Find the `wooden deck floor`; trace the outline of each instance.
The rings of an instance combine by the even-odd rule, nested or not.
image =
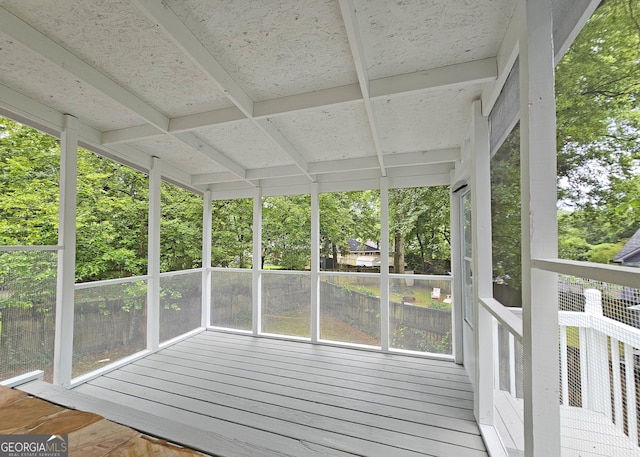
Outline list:
[[[90,403],[91,411],[142,431],[210,454],[233,457],[252,456],[336,456],[404,457],[433,456],[477,457],[488,455],[472,413],[472,389],[465,370],[450,362],[432,360],[207,331],[82,385],[70,391],[76,405]]]

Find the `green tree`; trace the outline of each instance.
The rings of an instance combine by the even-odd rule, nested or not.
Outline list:
[[[394,272],[403,273],[405,263],[411,269],[436,273],[445,274],[450,268],[450,221],[449,188],[444,186],[427,187],[392,189],[389,196],[390,216],[390,234],[392,241],[394,256]]]
[[[238,199],[236,200],[226,200],[214,201],[212,205],[212,266],[246,268],[251,267],[251,263],[253,232],[253,199]]]
[[[379,242],[380,234],[379,209],[379,192],[371,190],[363,191],[328,193],[320,194],[320,231],[321,255],[333,258],[333,265],[338,265],[338,254],[346,255],[349,251],[349,239],[356,239],[362,242],[371,241]]]
[[[311,250],[310,241],[311,212],[309,195],[295,195],[263,198],[262,255],[262,265],[272,265],[283,269],[294,270],[304,270],[310,267],[310,254]]]
[[[600,242],[614,242],[640,227],[640,216],[636,210],[640,201],[639,181],[640,151],[639,131],[640,125],[640,9],[636,0],[606,0],[598,7],[556,69],[558,172],[560,183],[560,196],[564,205],[583,210],[585,220],[594,228],[604,219],[609,221],[609,232],[599,231]]]

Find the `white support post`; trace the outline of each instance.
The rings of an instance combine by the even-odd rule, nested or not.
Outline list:
[[[262,258],[262,190],[257,186],[254,191],[253,204],[253,239],[252,282],[252,333],[256,335],[261,332],[261,311],[262,305],[261,301],[262,291],[262,278],[261,274]]]
[[[622,436],[624,433],[623,406],[622,379],[621,381],[619,341],[611,336],[610,342],[610,346],[612,366],[612,374],[613,390],[614,394],[613,399],[613,407],[609,410],[613,409],[613,419],[617,428]]]
[[[524,0],[525,12],[519,41],[520,61],[520,123],[522,261],[524,380],[524,412],[525,456],[530,457],[544,457],[560,455],[558,298],[557,277],[555,273],[532,269],[532,258],[557,258],[556,131],[555,117],[552,0]]]
[[[461,197],[458,192],[454,193],[452,187],[450,190],[450,217],[451,239],[451,266],[453,274],[452,287],[452,312],[453,352],[455,363],[460,364],[464,363],[463,337],[463,319],[464,319],[462,306],[463,298],[462,286],[463,282],[462,257],[462,236]],[[451,170],[451,182],[454,182],[455,171]]]
[[[72,373],[72,366],[74,323],[74,302],[76,242],[77,165],[77,158],[78,138],[75,126],[75,118],[69,115],[65,115],[60,147],[60,192],[59,215],[59,230],[58,243],[61,247],[58,253],[56,308],[55,321],[54,362],[53,383],[67,388],[70,384]]]
[[[515,338],[513,334],[509,333],[509,381],[510,391],[511,395],[515,398],[517,397],[516,369],[516,360],[517,362],[516,353],[517,347]]]
[[[202,245],[202,297],[201,301],[202,305],[201,326],[205,328],[211,325],[211,290],[212,286],[211,281],[211,260],[212,238],[212,199],[210,190],[206,190],[203,195],[203,222]]]
[[[499,335],[500,333],[498,320],[494,318],[495,319],[491,319],[492,323],[492,340],[494,343],[491,348],[493,353],[493,381],[494,391],[500,390],[500,356]],[[510,356],[510,352],[508,355]]]
[[[629,437],[632,443],[638,444],[638,415],[636,391],[635,368],[635,350],[632,345],[624,344],[625,378],[626,395],[627,413],[626,417],[628,423]]]
[[[151,165],[149,175],[149,200],[148,245],[148,270],[147,274],[149,275],[147,297],[147,349],[155,351],[159,346],[160,333],[159,329],[160,323],[160,235],[161,209],[161,161],[156,157],[151,158]]]
[[[312,183],[311,185],[311,342],[317,342],[320,337],[320,285],[319,281],[320,257],[320,216],[319,193],[319,187],[317,183]]]
[[[569,392],[568,371],[568,352],[567,331],[567,327],[563,325],[560,328],[560,354],[561,386],[562,406],[570,406]]]
[[[476,366],[477,393],[474,397],[474,413],[480,426],[493,426],[494,400],[494,345],[493,318],[479,303],[479,298],[493,298],[492,265],[491,201],[490,162],[489,130],[487,117],[482,115],[481,102],[478,100],[473,102],[471,108],[472,130],[471,146],[472,156],[471,184],[472,190],[472,205],[473,285],[475,352]]]
[[[380,315],[381,347],[382,351],[388,351],[390,346],[390,321],[389,298],[389,199],[389,187],[388,178],[384,177],[380,179],[380,225],[381,229],[380,238],[380,251],[381,255],[380,276]]]
[[[586,351],[586,371],[587,377],[585,383],[588,408],[593,411],[601,413],[612,419],[612,409],[609,384],[610,386],[609,353],[607,336],[599,331],[595,328],[585,328],[586,343],[585,347]],[[588,289],[584,291],[585,301],[585,314],[603,317],[602,298],[602,294],[599,290],[593,289]]]

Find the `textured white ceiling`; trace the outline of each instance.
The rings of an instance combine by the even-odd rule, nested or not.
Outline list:
[[[357,16],[363,42],[370,80],[375,79],[487,58],[495,55],[515,6],[511,0],[473,1],[445,0],[404,0],[400,1],[358,1]]]
[[[0,0],[0,111],[59,128],[64,112],[79,119],[83,144],[146,168],[152,156],[161,158],[169,177],[195,189],[250,189],[257,183],[301,191],[303,183],[352,181],[368,182],[387,173],[384,163],[386,156],[408,154],[392,164],[393,177],[414,176],[430,166],[419,153],[449,148],[452,153],[436,162],[455,161],[469,123],[470,103],[481,96],[483,84],[497,79],[497,56],[517,0],[270,0],[266,1],[244,0]],[[366,101],[372,81],[382,78],[372,99]],[[439,183],[447,173],[433,167]]]
[[[195,34],[231,75],[247,92],[255,102],[256,101],[344,85],[357,82],[354,66],[351,60],[349,46],[342,23],[339,7],[337,1],[305,0],[232,1],[224,0],[169,0],[170,7]]]
[[[354,102],[352,103],[315,109],[276,118],[274,124],[310,162],[315,162],[372,156],[376,155],[371,136],[371,132],[363,102]]]

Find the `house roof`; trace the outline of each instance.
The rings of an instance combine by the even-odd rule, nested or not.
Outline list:
[[[58,135],[66,112],[75,118],[82,146],[146,170],[153,156],[162,159],[162,175],[197,191],[209,189],[216,195],[248,196],[257,185],[268,194],[308,189],[309,183],[342,186],[345,190],[371,188],[371,183],[383,176],[400,185],[449,184],[451,170],[460,153],[469,125],[471,101],[483,98],[487,107],[495,100],[514,59],[514,30],[508,31],[517,0],[450,1],[272,0],[263,3],[247,0],[106,0],[102,1],[70,0],[1,0],[0,5],[0,113]]]
[[[614,258],[612,262],[621,263],[625,263],[627,260],[632,258],[633,256],[640,255],[640,228],[629,240],[618,253]]]
[[[350,252],[380,252],[380,249],[376,243],[372,241],[367,241],[363,243],[361,241],[354,239],[349,239],[348,244],[349,242],[349,248]]]

